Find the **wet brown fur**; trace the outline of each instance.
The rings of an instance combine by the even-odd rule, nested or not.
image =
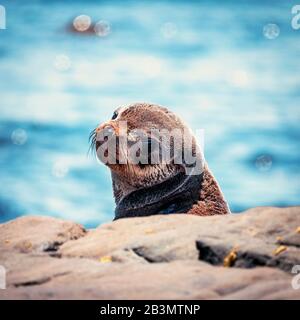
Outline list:
[[[206,164],[205,166],[201,192],[200,193],[200,200],[186,213],[191,214],[203,216],[216,215],[230,214],[230,210],[220,188],[216,180],[210,171]]]

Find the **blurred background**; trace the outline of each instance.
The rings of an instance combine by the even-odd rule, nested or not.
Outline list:
[[[134,102],[151,102],[166,106],[178,114],[195,130],[201,128],[205,129],[205,156],[221,186],[232,210],[237,213],[254,206],[289,206],[299,204],[300,188],[300,30],[294,30],[291,25],[293,1],[264,1],[260,0],[236,1],[95,1],[68,1],[0,0],[0,4],[6,8],[6,30],[0,30],[0,223],[25,214],[42,214],[68,219],[93,227],[113,218],[114,204],[109,170],[87,154],[89,132],[100,123],[110,118],[116,107]]]

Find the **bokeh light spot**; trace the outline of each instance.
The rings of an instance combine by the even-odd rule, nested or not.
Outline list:
[[[15,130],[14,130],[11,135],[11,139],[13,143],[13,144],[18,145],[24,145],[26,142],[28,138],[27,133],[24,129],[19,128]]]
[[[111,32],[111,26],[109,22],[101,20],[102,21],[97,22],[94,27],[94,31],[96,35],[100,37],[104,37],[108,36]]]
[[[278,37],[280,33],[280,29],[278,25],[277,24],[269,23],[270,24],[266,24],[263,28],[263,34],[267,39],[272,40]]]
[[[73,26],[76,31],[81,32],[87,31],[91,25],[91,18],[87,15],[78,15],[73,21]]]
[[[255,164],[258,170],[263,172],[268,171],[271,169],[273,163],[272,161],[272,157],[269,155],[262,155],[256,158]]]

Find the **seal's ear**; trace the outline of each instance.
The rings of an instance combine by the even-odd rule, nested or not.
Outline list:
[[[228,205],[216,180],[210,171],[207,165],[205,165],[204,168],[202,186],[200,194],[200,199],[187,213],[201,216],[216,215],[230,214],[230,210]]]

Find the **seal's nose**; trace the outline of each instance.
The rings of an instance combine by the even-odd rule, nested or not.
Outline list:
[[[104,136],[110,136],[114,134],[118,135],[118,128],[114,125],[108,122],[101,125],[96,129],[96,132],[97,134],[100,133],[104,134]]]
[[[97,148],[105,142],[107,141],[114,136],[116,136],[116,132],[114,127],[109,124],[103,124],[96,129],[96,146]]]
[[[113,127],[110,125],[105,125],[103,129],[105,137],[106,136],[110,136],[114,134],[115,134],[115,130],[114,127]]]
[[[99,126],[96,130],[96,145],[95,143],[96,150],[106,142],[113,143],[115,142],[118,137],[117,135],[117,131],[115,127],[109,123],[103,123],[103,124]]]
[[[114,123],[107,122],[99,126],[96,130],[96,137],[95,146],[97,153],[98,159],[106,164],[111,163],[109,164],[114,164],[118,163],[119,151],[119,143],[118,128]],[[111,161],[113,162],[106,162]]]

